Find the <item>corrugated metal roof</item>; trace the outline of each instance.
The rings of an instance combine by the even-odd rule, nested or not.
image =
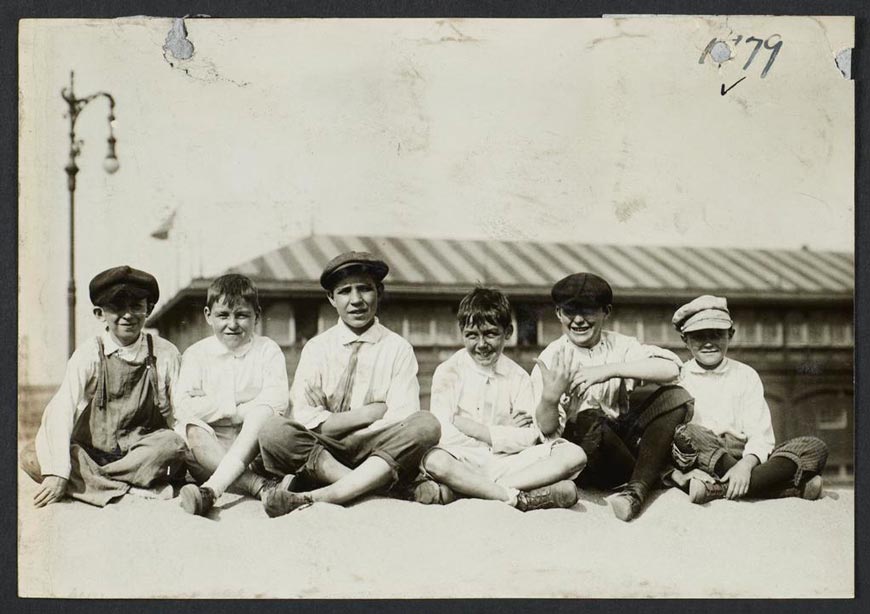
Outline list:
[[[318,235],[301,239],[230,269],[261,281],[287,282],[308,285],[316,282],[325,263],[339,253],[350,250],[368,251],[386,260],[392,268],[386,283],[407,286],[424,286],[434,291],[440,286],[449,287],[490,284],[506,289],[516,288],[549,290],[555,280],[578,271],[594,272],[607,279],[617,290],[659,294],[671,291],[698,291],[801,295],[851,294],[854,287],[854,257],[853,253],[824,251],[599,245],[572,243]]]

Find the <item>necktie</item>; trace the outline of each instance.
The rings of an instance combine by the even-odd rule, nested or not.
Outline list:
[[[350,404],[358,359],[358,353],[363,344],[363,341],[355,341],[351,343],[351,354],[346,368],[339,381],[331,404],[333,412],[339,413],[348,411],[350,408]]]

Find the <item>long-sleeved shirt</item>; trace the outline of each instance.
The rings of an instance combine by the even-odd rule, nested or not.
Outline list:
[[[288,406],[289,390],[284,354],[276,342],[266,337],[255,335],[249,343],[235,351],[229,349],[215,337],[208,337],[190,346],[183,354],[177,385],[174,391],[177,418],[180,423],[194,418],[210,424],[223,420],[228,420],[236,424],[242,422],[246,408],[257,406],[267,406],[277,415],[283,414]],[[191,394],[195,389],[203,392],[205,396],[195,396]]]
[[[522,412],[534,418],[535,407],[529,374],[515,362],[502,354],[492,369],[487,369],[477,364],[463,348],[438,366],[433,374],[430,410],[440,421],[442,428],[441,445],[445,447],[489,447],[487,443],[466,435],[457,429],[452,422],[455,415],[463,416],[489,427],[492,453],[512,454],[541,442],[541,433],[534,424],[527,427],[518,427],[513,424],[512,415]]]
[[[419,386],[417,378],[418,365],[412,347],[405,339],[383,326],[377,321],[360,336],[355,333],[340,320],[336,325],[309,340],[303,348],[290,391],[292,414],[295,420],[310,429],[314,429],[333,415],[330,408],[309,406],[305,393],[306,384],[317,385],[328,398],[332,398],[349,363],[354,342],[362,342],[357,357],[357,364],[350,396],[350,410],[370,403],[383,402],[388,407],[383,417],[367,427],[374,430],[401,420],[419,410]]]
[[[703,369],[694,359],[686,363],[681,369],[680,384],[695,398],[692,422],[707,428],[719,435],[727,433],[745,441],[744,457],[750,454],[757,456],[761,462],[766,461],[775,444],[769,408],[765,400],[763,387],[760,377],[751,366],[726,357],[714,370]]]
[[[95,394],[100,361],[98,337],[92,337],[78,347],[68,361],[64,379],[60,387],[45,409],[35,443],[38,461],[43,474],[69,478],[70,470],[70,444],[74,425]],[[180,355],[176,347],[169,341],[152,335],[154,353],[156,360],[158,387],[158,401],[168,425],[173,426],[171,390],[179,371]],[[143,363],[148,355],[147,341],[143,333],[135,343],[120,347],[107,331],[101,335],[106,358],[115,354],[128,362]]]
[[[610,364],[631,362],[656,357],[671,361],[678,367],[682,367],[682,361],[673,352],[653,345],[642,345],[636,338],[611,331],[602,331],[601,340],[591,348],[578,347],[564,335],[551,343],[541,352],[539,358],[547,367],[551,367],[554,356],[558,352],[564,351],[570,360],[570,374],[582,367],[592,367]],[[594,384],[587,389],[579,403],[573,403],[567,408],[564,403],[560,403],[560,434],[567,419],[573,418],[577,413],[591,409],[599,409],[612,419],[629,411],[628,399],[637,382],[630,378],[613,378],[607,381]],[[531,374],[533,392],[536,405],[540,402],[543,391],[543,379],[539,368],[535,365]]]

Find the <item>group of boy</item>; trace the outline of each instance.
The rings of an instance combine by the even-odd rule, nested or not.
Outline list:
[[[170,499],[175,483],[183,510],[206,516],[225,491],[259,498],[268,516],[280,516],[320,501],[343,505],[367,494],[388,494],[430,504],[468,497],[501,501],[522,511],[575,506],[579,488],[610,490],[609,503],[616,517],[628,522],[640,514],[652,491],[666,484],[683,488],[695,504],[718,498],[820,497],[827,447],[815,437],[801,437],[776,446],[760,377],[751,367],[726,356],[735,329],[725,299],[704,295],[677,309],[672,322],[694,358],[685,364],[672,352],[604,328],[613,308],[613,290],[603,278],[590,273],[572,274],[554,284],[551,294],[563,334],[542,351],[530,375],[503,352],[514,333],[509,300],[499,290],[477,287],[460,301],[457,317],[463,347],[434,370],[429,411],[421,410],[416,358],[410,343],[381,324],[377,316],[389,266],[366,252],[347,252],[328,262],[319,280],[339,321],[304,344],[291,386],[279,344],[255,332],[262,313],[255,283],[241,274],[222,275],[208,287],[204,316],[213,334],[180,353],[170,342],[142,331],[160,293],[154,276],[124,265],[97,274],[89,288],[94,314],[106,330],[80,346],[69,360],[63,384],[47,406],[36,439],[21,454],[22,468],[41,485],[33,501],[40,507],[67,496],[101,506],[127,493]]]

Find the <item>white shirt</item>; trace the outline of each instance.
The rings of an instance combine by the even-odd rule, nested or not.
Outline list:
[[[492,442],[491,451],[496,453],[512,454],[541,442],[541,433],[535,425],[522,428],[513,425],[512,415],[521,412],[534,418],[535,406],[529,375],[515,362],[502,354],[492,369],[488,369],[477,364],[464,348],[437,367],[433,376],[431,393],[430,410],[440,421],[442,428],[440,445],[448,447],[458,446],[469,447],[488,447],[487,443],[468,436],[456,428],[452,422],[454,415],[463,416],[489,427]]]
[[[574,373],[578,368],[630,362],[656,357],[668,360],[681,368],[682,362],[673,352],[653,345],[642,345],[636,338],[618,333],[604,330],[597,344],[590,348],[579,347],[572,343],[565,334],[551,343],[541,352],[539,358],[547,367],[551,366],[553,358],[557,352],[565,351],[570,360],[570,373]],[[571,408],[571,415],[567,417],[565,407],[560,403],[560,433],[567,418],[573,418],[577,413],[591,409],[599,409],[613,419],[627,412],[629,395],[637,384],[635,380],[628,378],[613,378],[609,380],[589,386],[580,403],[579,407]],[[531,374],[533,392],[536,405],[541,400],[543,389],[543,382],[540,370],[536,364]]]
[[[694,359],[686,363],[681,370],[680,383],[695,399],[692,422],[709,429],[718,435],[729,433],[746,442],[743,456],[754,454],[762,462],[766,461],[775,444],[769,408],[764,397],[763,383],[754,368],[735,360],[726,358],[713,370],[703,369]]]
[[[229,349],[214,336],[206,338],[192,345],[184,352],[175,393],[176,416],[179,421],[195,418],[211,424],[228,418],[232,423],[241,423],[246,409],[255,406],[267,406],[277,415],[283,414],[287,408],[289,395],[285,357],[277,343],[266,337],[255,335],[248,344],[234,351]],[[204,392],[206,396],[191,396],[191,392],[198,389]]]
[[[43,475],[52,475],[68,479],[70,471],[70,444],[74,425],[95,394],[100,361],[98,337],[92,337],[78,347],[68,361],[64,379],[60,387],[45,409],[35,442],[37,456]],[[152,335],[158,382],[158,402],[169,427],[173,425],[171,389],[179,371],[180,355],[176,347],[169,341]],[[144,363],[148,353],[146,336],[142,333],[137,341],[125,347],[120,346],[106,330],[101,336],[106,358],[115,354],[129,362]]]
[[[331,410],[309,406],[304,394],[306,382],[319,387],[327,397],[332,397],[349,362],[353,343],[357,341],[363,342],[357,354],[357,365],[350,397],[350,410],[370,403],[383,402],[387,405],[386,414],[367,428],[377,429],[401,420],[419,410],[419,385],[417,379],[418,366],[412,346],[403,338],[380,324],[376,318],[375,323],[361,335],[357,335],[340,320],[336,325],[309,340],[303,348],[290,391],[291,409],[294,419],[309,429],[314,429],[331,416]]]

